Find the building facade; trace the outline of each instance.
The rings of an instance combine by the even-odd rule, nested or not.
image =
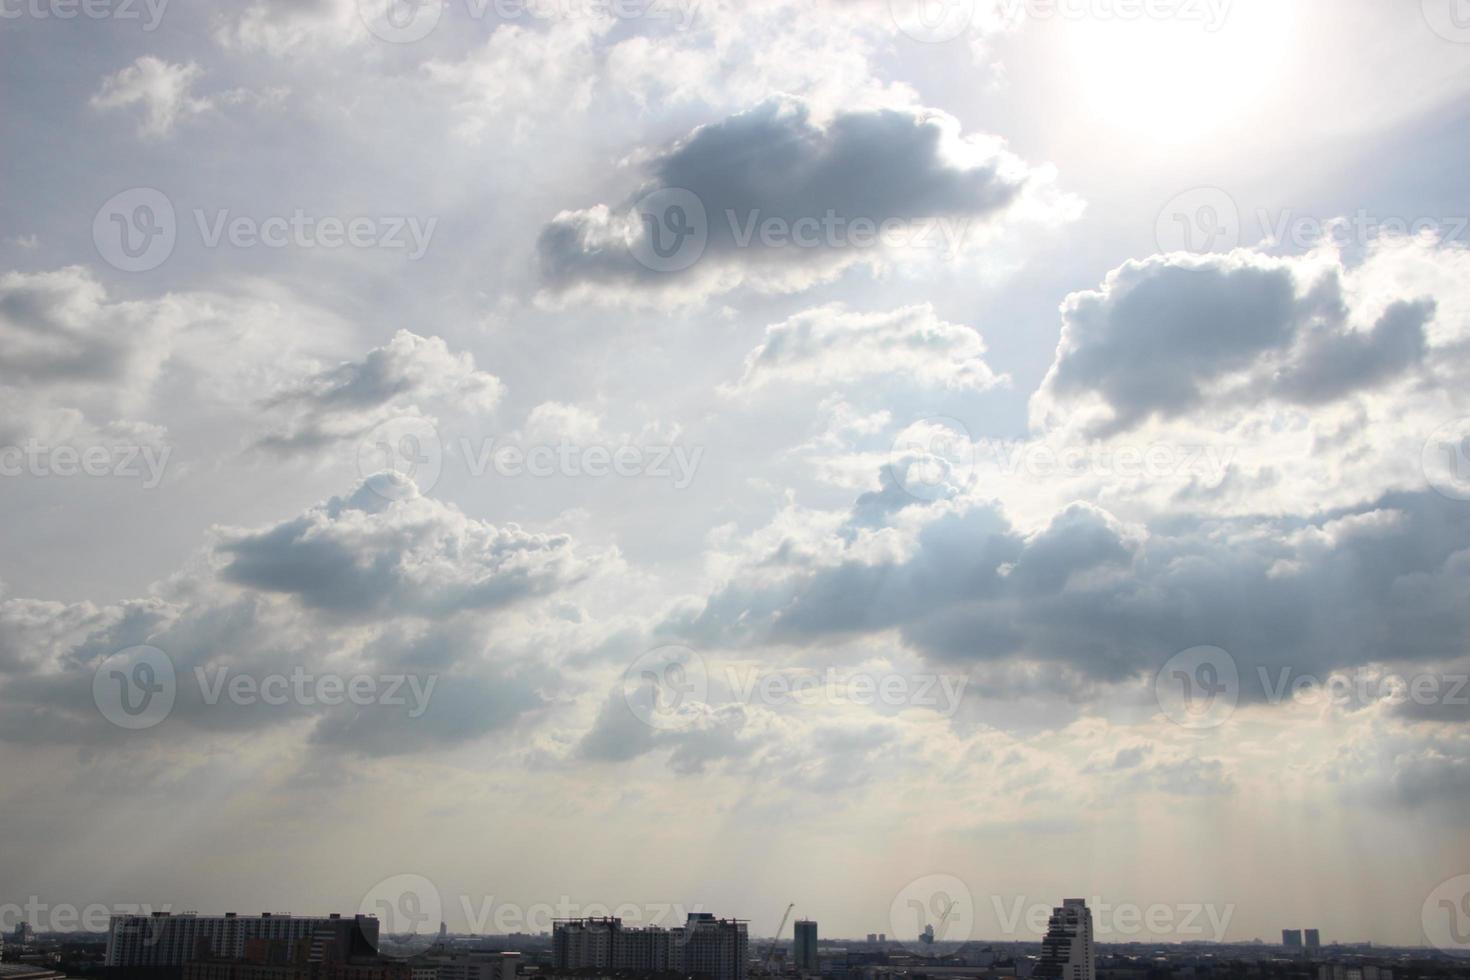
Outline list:
[[[339,959],[375,955],[378,937],[378,919],[367,916],[300,917],[283,915],[238,916],[232,913],[221,916],[202,916],[191,914],[154,913],[150,915],[113,915],[110,921],[105,965],[109,967],[175,967],[194,960],[243,959],[250,940],[292,944],[307,940],[312,961],[324,961],[328,944],[336,947]]]
[[[557,920],[553,923],[552,968],[558,971],[608,970],[652,974],[675,972],[702,976],[710,980],[746,980],[749,938],[745,921],[716,918],[708,913],[691,913],[684,926],[666,930],[659,927],[625,928],[619,918],[592,918]]]
[[[1052,978],[1056,980],[1096,980],[1096,959],[1091,912],[1083,899],[1065,899],[1062,906],[1054,908],[1043,940],[1041,958],[1032,976],[1039,978]]]
[[[814,972],[818,970],[818,927],[815,921],[802,919],[795,923],[793,954],[795,967],[799,970]],[[876,942],[876,935],[871,935],[869,941]]]

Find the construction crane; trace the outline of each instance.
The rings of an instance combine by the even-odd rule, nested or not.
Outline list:
[[[774,937],[766,952],[763,962],[763,969],[769,973],[770,962],[791,913],[794,909],[794,903],[790,903],[786,908],[782,916]]]

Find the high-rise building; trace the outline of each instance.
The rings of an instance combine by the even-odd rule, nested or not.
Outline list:
[[[797,970],[814,972],[818,970],[818,925],[815,921],[800,919],[795,924],[793,955]]]
[[[741,920],[717,919],[708,913],[690,913],[684,926],[670,930],[657,927],[625,928],[618,917],[556,920],[553,924],[553,969],[560,971],[595,969],[653,973],[670,971],[701,975],[709,980],[745,980],[748,954],[747,924]]]
[[[748,953],[747,923],[733,919],[717,919],[710,913],[689,913],[684,927],[672,930],[677,966],[682,972],[701,975],[710,980],[746,980]]]
[[[1299,929],[1284,929],[1282,932],[1282,945],[1290,949],[1300,949],[1302,946],[1302,931]]]
[[[1310,949],[1320,949],[1320,931],[1314,928],[1304,929],[1305,948]]]
[[[1048,924],[1048,930],[1043,940],[1040,960],[1032,975],[1036,978],[1053,978],[1057,980],[1096,980],[1096,963],[1091,912],[1087,907],[1084,899],[1064,899],[1063,905],[1054,908]]]
[[[376,955],[379,922],[375,917],[358,915],[348,919],[336,914],[326,917],[301,917],[285,915],[238,916],[231,912],[219,917],[157,912],[150,915],[112,915],[104,964],[109,967],[135,967],[140,966],[175,967],[196,959],[242,959],[248,940],[264,940],[290,944],[309,939],[314,962],[325,958],[327,946],[335,947],[338,958]]]

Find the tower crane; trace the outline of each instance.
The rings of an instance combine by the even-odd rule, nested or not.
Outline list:
[[[763,961],[763,969],[769,972],[769,966],[776,947],[784,930],[784,928],[794,907],[794,903],[789,903],[782,916],[774,937],[768,948]]]

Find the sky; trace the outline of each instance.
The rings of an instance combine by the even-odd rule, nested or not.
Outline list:
[[[1039,910],[1080,895],[1100,910],[1100,939],[1245,940],[1316,926],[1325,940],[1470,947],[1470,606],[1470,193],[1470,15],[1459,0],[538,0],[193,0],[4,0],[0,12],[0,623],[0,925],[56,926],[65,908],[381,913],[388,931],[537,931],[553,911],[668,924],[696,907],[774,930],[789,902],[827,935],[912,937],[937,919],[942,938],[1033,939]]]

